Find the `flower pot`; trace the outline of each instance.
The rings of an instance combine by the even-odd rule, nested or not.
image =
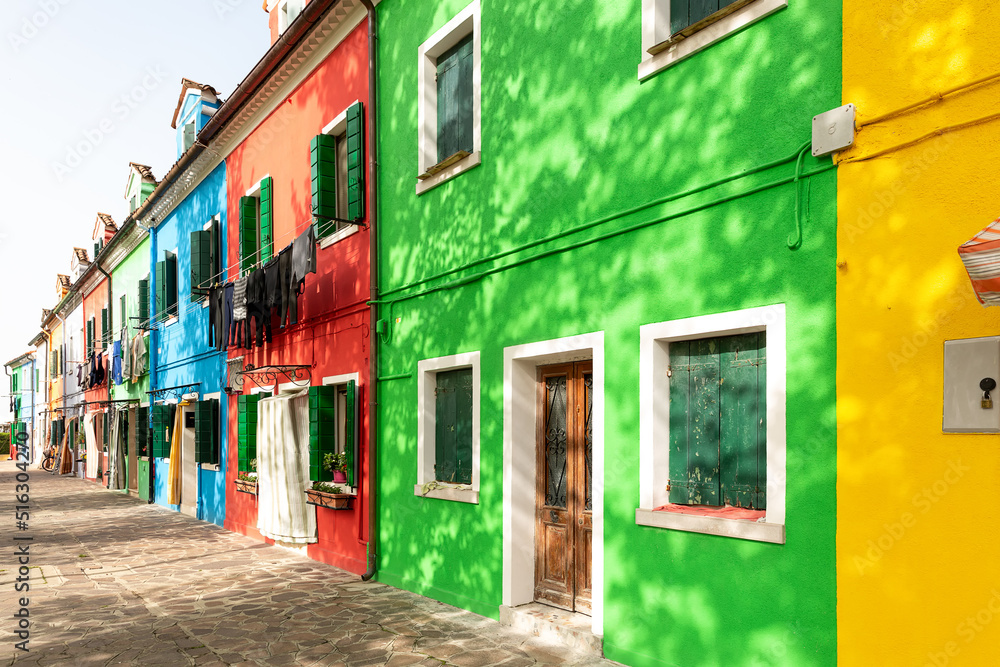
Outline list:
[[[257,484],[256,480],[248,480],[236,479],[235,483],[237,491],[256,495],[257,491]]]
[[[333,483],[338,483],[343,484],[347,482],[347,477],[345,471],[338,470],[333,472]]]
[[[307,504],[338,510],[345,510],[350,509],[354,496],[350,494],[336,494],[320,491],[313,489],[306,489],[307,500]]]

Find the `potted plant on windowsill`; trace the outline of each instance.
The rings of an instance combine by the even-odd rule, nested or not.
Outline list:
[[[313,482],[312,487],[306,490],[307,499],[307,503],[315,506],[338,510],[343,510],[350,509],[354,496],[351,494],[343,493],[343,488],[338,485],[333,485],[323,482]]]
[[[257,494],[257,463],[256,459],[251,459],[250,464],[250,472],[239,472],[235,483],[237,491],[250,494]]]
[[[333,482],[336,484],[346,484],[347,480],[346,472],[347,466],[347,458],[346,453],[328,453],[324,455],[323,461],[323,465],[325,469],[333,474]]]

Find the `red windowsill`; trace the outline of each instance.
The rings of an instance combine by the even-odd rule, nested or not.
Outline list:
[[[657,511],[732,519],[755,521],[765,518],[766,512],[762,510],[754,510],[730,506],[722,507],[695,505],[666,504],[655,508],[652,511]]]

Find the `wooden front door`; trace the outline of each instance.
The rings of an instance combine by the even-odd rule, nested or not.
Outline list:
[[[591,614],[592,518],[592,396],[593,384],[592,361],[543,366],[538,370],[536,525],[535,600],[554,606],[587,614]]]

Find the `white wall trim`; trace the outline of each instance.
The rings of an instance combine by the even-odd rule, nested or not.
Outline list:
[[[444,53],[469,34],[473,34],[473,153],[481,152],[481,41],[480,0],[474,0],[422,44],[418,50],[418,174],[422,174],[438,162],[437,149],[437,98],[436,65],[437,57]],[[422,191],[418,182],[418,194]]]
[[[537,367],[545,364],[591,359],[593,366],[593,464],[592,623],[592,633],[603,636],[604,570],[604,490],[605,468],[604,425],[605,400],[604,391],[605,369],[604,332],[597,332],[504,348],[503,483],[503,570],[502,603],[509,607],[533,602],[534,598],[535,555],[536,413]]]
[[[321,134],[328,135],[337,135],[346,133],[347,127],[347,113],[349,108],[355,104],[359,104],[359,100],[355,100],[342,110],[322,129]]]
[[[345,384],[353,380],[358,388],[361,386],[360,377],[360,372],[355,372],[353,373],[341,374],[323,377],[321,381],[322,386]]]
[[[638,68],[638,79],[644,80],[686,58],[708,47],[751,24],[764,18],[775,12],[787,7],[788,0],[757,0],[728,15],[655,55],[648,54],[648,49],[670,38],[670,19],[669,12],[670,0],[642,0],[642,58]]]
[[[416,188],[416,194],[420,195],[467,171],[480,165],[481,163],[481,151],[477,150],[444,170],[425,179],[417,181]]]
[[[418,426],[417,449],[417,476],[414,494],[422,497],[421,489],[422,485],[435,481],[434,465],[435,461],[435,403],[436,373],[443,371],[471,367],[473,382],[472,447],[473,453],[471,485],[448,485],[450,488],[474,492],[477,503],[480,486],[480,351],[469,352],[418,361]],[[473,503],[471,494],[451,494],[457,496],[449,499]],[[441,494],[432,495],[428,492],[427,497],[444,498]]]
[[[766,372],[767,456],[767,507],[763,522],[752,523],[742,532],[753,533],[755,525],[772,524],[759,529],[760,534],[774,537],[774,525],[781,527],[782,543],[784,538],[786,479],[786,311],[784,303],[767,306],[644,325],[640,327],[640,473],[639,510],[649,510],[669,503],[668,493],[665,488],[669,474],[669,448],[655,444],[669,442],[669,412],[662,408],[669,402],[669,342],[760,331],[766,331],[767,368]],[[726,534],[713,529],[697,530],[699,526],[715,525],[692,515],[673,514],[669,517],[659,517],[656,522],[648,521],[650,514],[637,512],[636,522],[647,525],[773,541],[759,537],[750,537],[733,528]],[[655,515],[670,514],[656,511]],[[735,521],[731,519],[717,519],[721,521]]]

